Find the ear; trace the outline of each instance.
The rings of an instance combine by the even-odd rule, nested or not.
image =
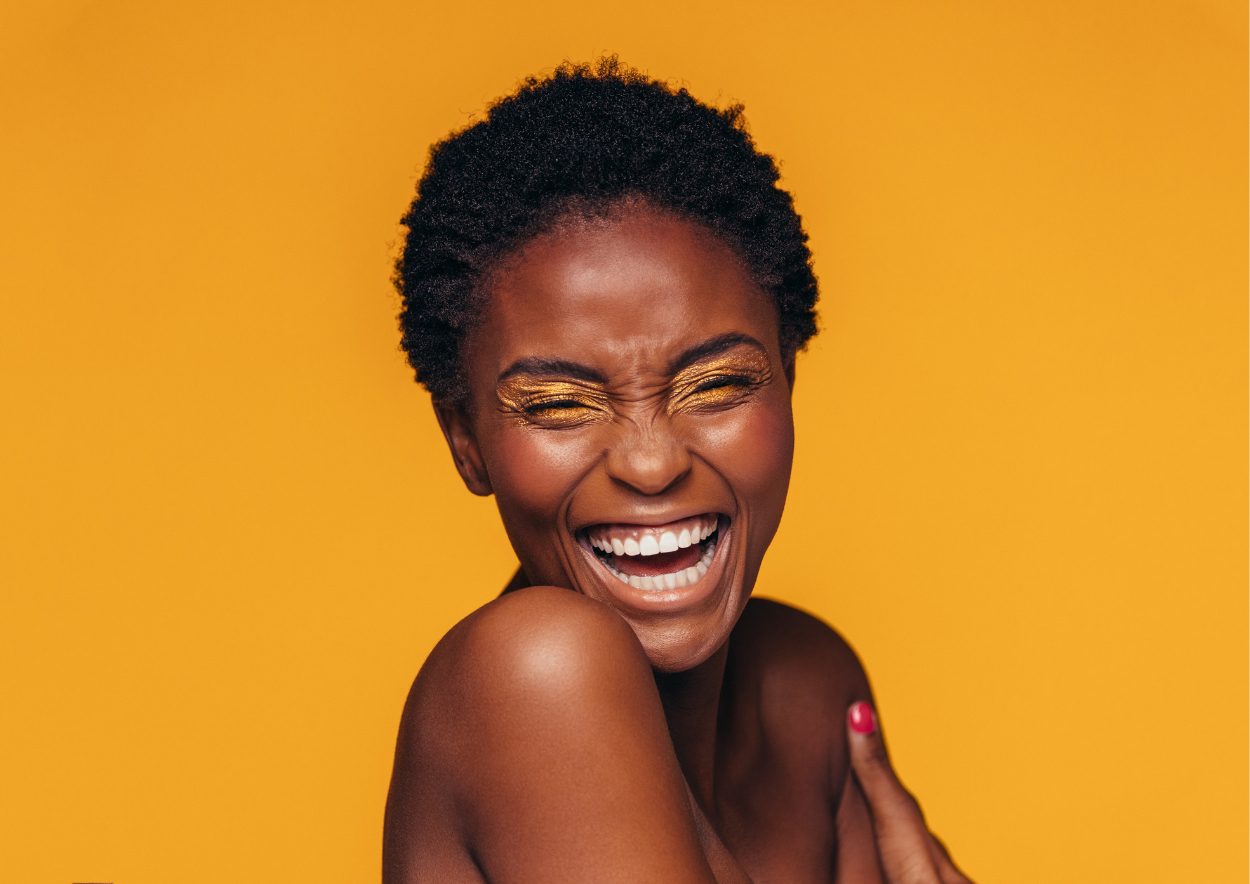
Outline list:
[[[470,418],[464,406],[435,402],[434,406],[439,424],[450,450],[457,469],[468,489],[478,496],[488,496],[493,492]]]

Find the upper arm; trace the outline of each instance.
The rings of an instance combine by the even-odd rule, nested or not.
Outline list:
[[[630,628],[606,607],[565,590],[535,588],[506,595],[459,625],[430,657],[413,716],[425,720],[424,734],[408,736],[422,745],[420,764],[434,769],[448,796],[448,806],[464,844],[489,880],[616,880],[713,881],[700,846],[684,781],[676,758],[648,662]]]
[[[743,623],[743,633],[755,654],[768,661],[765,693],[771,698],[775,720],[784,720],[801,741],[813,765],[825,769],[827,795],[837,842],[836,881],[842,884],[883,881],[866,801],[851,772],[846,731],[846,711],[854,701],[874,701],[865,671],[857,654],[840,634],[818,618],[792,607],[764,599],[753,599]],[[795,723],[806,714],[813,719],[796,728]]]

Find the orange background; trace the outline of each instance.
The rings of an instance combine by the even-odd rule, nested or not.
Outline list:
[[[497,592],[514,563],[491,503],[465,493],[400,353],[388,275],[404,209],[430,143],[476,116],[523,75],[607,51],[712,101],[743,101],[758,144],[776,155],[809,227],[823,289],[823,332],[798,367],[799,450],[791,502],[758,590],[819,612],[857,645],[873,677],[898,767],[965,868],[982,882],[1246,881],[1247,802],[1246,7],[1222,0],[1085,2],[643,3],[620,5],[62,2],[7,4],[0,18],[2,520],[0,554],[0,880],[16,882],[376,881],[383,805],[401,701],[428,649],[453,622]]]

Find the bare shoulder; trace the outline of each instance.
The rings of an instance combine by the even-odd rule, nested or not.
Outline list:
[[[643,691],[655,689],[643,651],[627,624],[600,603],[565,589],[537,586],[511,592],[479,608],[452,628],[432,651],[414,681],[401,722],[397,761],[406,751],[418,753],[425,771],[455,769],[480,755],[493,739],[508,740],[519,727],[532,730],[536,721],[554,723],[575,700],[593,701],[604,678],[635,682]]]
[[[845,709],[841,700],[868,699],[869,689],[866,675],[859,657],[845,638],[821,619],[798,608],[773,600],[756,597],[750,600],[733,635],[734,652],[747,656],[766,680],[764,687],[813,696],[824,696],[837,701],[840,709]]]
[[[621,870],[622,880],[659,880],[671,867],[675,881],[706,881],[706,866],[649,663],[630,627],[603,604],[561,588],[533,587],[506,594],[467,617],[438,644],[415,681],[402,721],[388,808],[384,864],[395,882],[418,878],[407,871],[428,860],[432,852],[460,850],[487,879],[591,880],[605,868]],[[656,853],[637,851],[640,842],[658,845]]]
[[[806,781],[821,784],[825,799],[835,808],[841,800],[849,775],[849,749],[846,738],[845,713],[851,702],[871,699],[866,674],[855,651],[841,635],[817,617],[789,605],[766,599],[752,598],[731,638],[728,677],[733,679],[732,693],[744,699],[739,707],[756,719],[776,757],[790,770],[803,771]]]
[[[584,680],[597,673],[595,667],[610,663],[632,674],[649,672],[644,653],[629,627],[607,607],[578,593],[553,587],[536,586],[511,592],[480,608],[456,625],[432,652],[417,680],[417,704],[429,699],[426,695],[452,691],[461,705],[481,705],[516,691],[539,687],[543,696],[574,687],[569,680]]]
[[[878,862],[876,844],[863,794],[851,774],[844,713],[853,701],[873,701],[864,667],[848,640],[819,618],[785,603],[753,597],[730,641],[737,671],[742,672],[746,686],[738,688],[756,697],[754,702],[770,744],[787,757],[787,768],[807,772],[821,769],[824,793],[836,832],[837,882],[883,882]],[[790,788],[796,794],[809,778],[801,776]]]

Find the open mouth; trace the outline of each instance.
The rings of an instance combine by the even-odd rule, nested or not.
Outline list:
[[[721,534],[721,520],[717,515],[709,513],[658,526],[622,525],[595,525],[581,531],[583,540],[606,570],[617,579],[635,589],[646,591],[658,591],[680,589],[697,583],[710,569]]]

